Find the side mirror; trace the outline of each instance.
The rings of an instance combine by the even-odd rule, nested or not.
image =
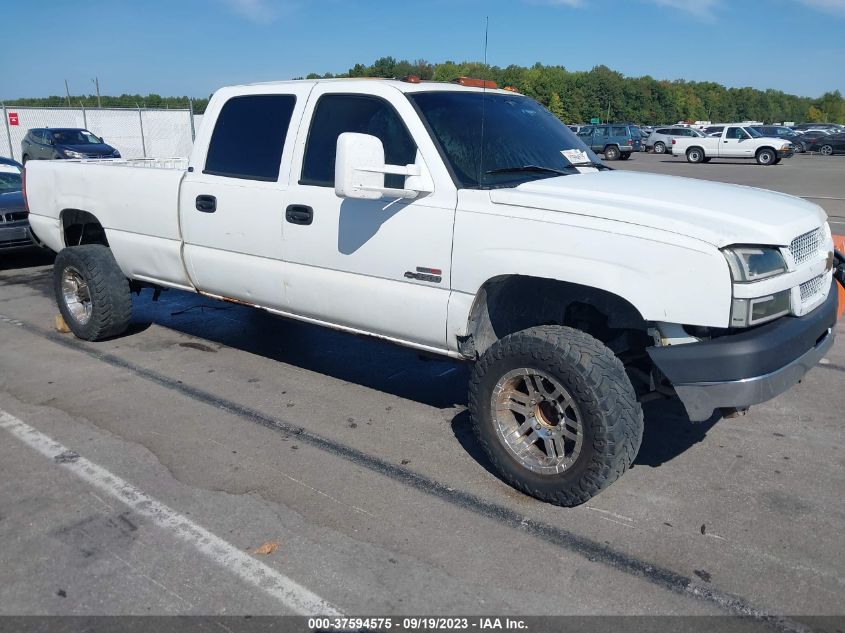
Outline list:
[[[433,185],[427,177],[422,176],[421,160],[418,153],[416,163],[403,166],[386,165],[383,145],[380,139],[375,136],[357,133],[342,133],[337,139],[335,173],[335,192],[338,197],[376,200],[384,197],[407,198],[415,198],[421,193],[433,191]],[[384,184],[384,174],[394,174],[407,176],[405,189],[387,188]]]

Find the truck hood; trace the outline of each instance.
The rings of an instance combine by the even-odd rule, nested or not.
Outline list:
[[[490,190],[492,203],[515,207],[524,207],[600,218],[663,230],[708,242],[720,248],[732,244],[753,244],[787,246],[796,237],[820,226],[828,217],[820,207],[799,198],[767,190],[679,177],[614,170],[601,172],[597,171],[532,181],[514,188]]]

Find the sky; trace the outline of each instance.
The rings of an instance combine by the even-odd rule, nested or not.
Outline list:
[[[562,65],[571,70],[587,70],[601,63],[628,76],[650,75],[658,79],[707,80],[738,87],[772,88],[812,98],[832,89],[845,93],[845,0],[11,0],[1,0],[4,60],[0,67],[0,99],[62,95],[66,78],[72,94],[93,94],[92,77],[99,78],[101,94],[133,93],[204,97],[223,85],[294,78],[312,72],[343,72],[356,63],[370,64],[382,56],[434,62],[483,60],[485,17],[489,18],[488,63],[500,66],[542,64]]]

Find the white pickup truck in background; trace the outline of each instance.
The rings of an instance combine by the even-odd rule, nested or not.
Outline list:
[[[766,137],[751,127],[747,127],[740,124],[725,125],[720,135],[700,138],[690,138],[676,137],[672,139],[671,151],[673,156],[686,156],[689,163],[705,163],[714,158],[741,159],[754,159],[759,165],[776,165],[783,159],[791,157],[794,153],[794,147],[789,141],[775,137]]]
[[[212,97],[188,164],[163,161],[38,161],[27,164],[25,184],[31,224],[41,240],[55,250],[54,288],[61,313],[75,335],[91,341],[124,333],[131,319],[131,290],[177,288],[356,333],[363,333],[473,363],[468,403],[477,437],[500,474],[523,492],[566,506],[584,502],[618,478],[634,461],[644,431],[641,401],[675,392],[694,421],[742,409],[778,395],[796,383],[833,344],[837,292],[832,292],[834,259],[831,235],[824,212],[814,203],[772,192],[703,181],[610,170],[554,116],[530,98],[474,80],[445,84],[407,80],[315,80],[248,85],[221,89]]]

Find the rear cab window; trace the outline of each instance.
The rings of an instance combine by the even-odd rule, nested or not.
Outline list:
[[[259,181],[278,181],[283,150],[296,100],[295,95],[277,94],[237,96],[230,98],[223,106],[216,120],[206,157],[204,174]]]

